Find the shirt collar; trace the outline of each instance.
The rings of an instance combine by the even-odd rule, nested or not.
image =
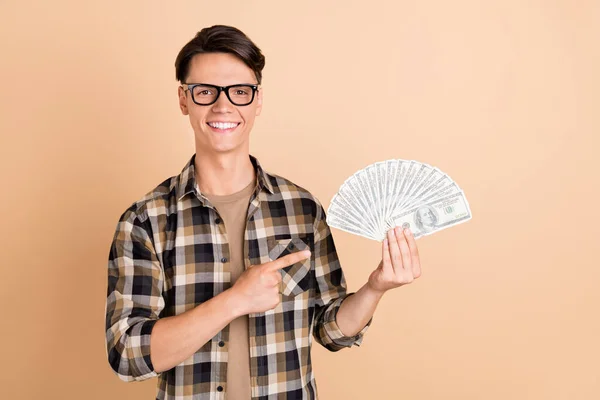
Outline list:
[[[195,192],[196,183],[195,164],[195,160],[196,154],[194,154],[182,170],[178,177],[177,197],[179,201],[180,199],[187,194]],[[259,191],[265,188],[270,194],[274,194],[274,189],[271,180],[271,175],[262,168],[257,158],[249,154],[249,157],[255,169]],[[201,198],[200,188],[198,194]]]

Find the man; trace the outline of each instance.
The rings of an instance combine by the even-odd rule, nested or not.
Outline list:
[[[382,260],[363,287],[352,295],[346,293],[346,284],[323,207],[308,191],[280,176],[266,172],[249,152],[249,135],[263,104],[263,91],[260,86],[265,59],[258,47],[242,32],[233,27],[215,26],[201,30],[181,51],[176,60],[176,75],[181,84],[178,91],[180,109],[189,119],[195,134],[195,153],[179,175],[167,179],[126,210],[119,220],[111,247],[108,266],[108,294],[106,306],[106,334],[108,362],[121,379],[131,381],[158,376],[157,399],[313,399],[317,396],[310,355],[312,338],[333,352],[360,343],[379,301],[386,290],[411,282],[421,274],[417,248],[413,236],[391,229],[382,246]]]

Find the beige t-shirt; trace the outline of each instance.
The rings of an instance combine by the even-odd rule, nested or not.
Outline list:
[[[247,213],[251,196],[254,191],[256,183],[256,175],[253,182],[239,192],[224,196],[204,194],[217,210],[224,223],[230,247],[231,285],[237,280],[244,270],[243,249]],[[251,399],[249,338],[248,327],[248,314],[233,320],[230,324],[229,346],[228,353],[227,381],[226,396],[227,400],[246,400]]]

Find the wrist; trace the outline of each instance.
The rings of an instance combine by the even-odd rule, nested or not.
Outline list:
[[[363,287],[364,291],[365,291],[367,296],[374,298],[379,301],[383,296],[386,291],[385,289],[380,289],[373,287],[370,281],[368,281]]]
[[[244,303],[241,299],[237,291],[234,285],[220,294],[223,296],[224,306],[232,320],[244,315],[248,313],[245,312]]]

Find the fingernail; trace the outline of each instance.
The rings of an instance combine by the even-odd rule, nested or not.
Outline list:
[[[410,235],[408,236],[412,235],[412,233],[410,229],[408,228],[407,227],[404,231],[406,235]]]
[[[391,232],[394,237],[396,233],[395,234],[395,229],[392,229]]]

